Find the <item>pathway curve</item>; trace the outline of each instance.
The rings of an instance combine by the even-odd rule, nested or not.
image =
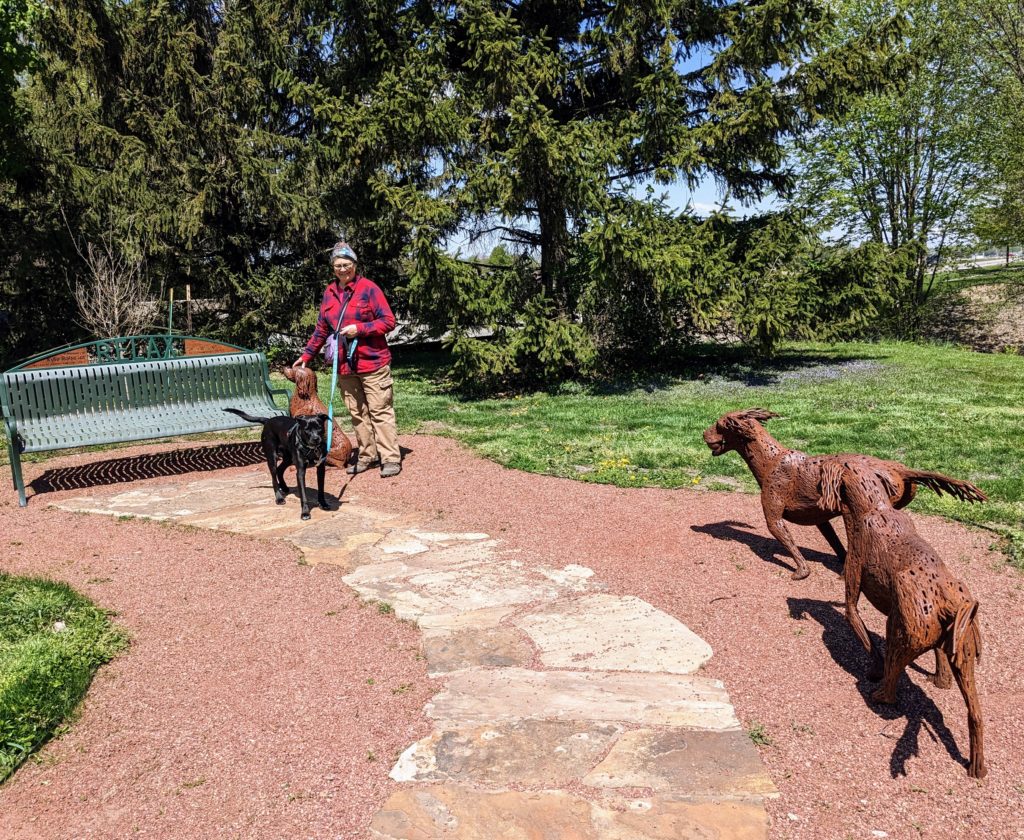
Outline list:
[[[767,837],[765,798],[777,795],[748,736],[741,729],[723,683],[698,674],[712,654],[710,646],[679,621],[637,597],[609,595],[591,569],[574,561],[560,567],[539,565],[485,533],[445,533],[427,529],[419,515],[391,513],[350,501],[332,514],[314,510],[311,522],[299,522],[295,505],[274,506],[264,469],[255,468],[229,477],[114,487],[61,498],[58,506],[73,511],[149,518],[288,541],[299,547],[308,563],[341,565],[345,580],[360,596],[418,625],[422,632],[422,653],[439,689],[426,708],[435,730],[403,752],[390,776],[403,784],[373,817],[369,835],[382,839],[555,837],[611,840],[698,837],[743,839]]]

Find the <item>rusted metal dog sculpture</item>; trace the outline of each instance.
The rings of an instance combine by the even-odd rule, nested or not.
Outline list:
[[[714,457],[730,451],[737,451],[750,468],[761,489],[761,500],[768,529],[797,564],[792,577],[796,581],[809,575],[809,567],[784,522],[817,527],[841,560],[847,554],[830,521],[841,514],[839,508],[822,508],[819,504],[820,468],[827,456],[810,456],[799,451],[785,448],[764,429],[762,423],[779,415],[761,408],[753,408],[724,414],[702,434]],[[923,485],[940,494],[944,492],[964,501],[985,501],[986,495],[974,485],[938,473],[912,469],[898,462],[857,455],[845,455],[840,457],[859,459],[886,477],[893,488],[891,502],[895,508],[904,508],[916,495],[916,485]]]
[[[292,417],[310,415],[327,414],[328,410],[318,395],[316,385],[317,374],[308,367],[284,367],[283,372],[285,377],[294,383],[296,387],[289,403],[289,412]],[[343,431],[338,420],[334,419],[334,430],[332,436],[332,445],[326,461],[329,465],[342,468],[346,466],[352,451],[352,446],[348,437]]]
[[[841,507],[849,545],[844,571],[847,618],[859,639],[872,656],[873,666],[869,678],[883,680],[871,698],[880,703],[894,704],[898,680],[910,663],[926,651],[935,649],[938,669],[940,656],[948,661],[967,706],[970,741],[969,777],[984,778],[983,725],[975,681],[975,662],[981,658],[981,635],[977,620],[978,604],[965,585],[952,574],[933,549],[917,532],[908,514],[893,507],[891,501],[895,489],[886,476],[860,463],[837,456],[822,464],[821,503],[823,510]],[[884,662],[872,642],[856,607],[861,593],[887,618]]]

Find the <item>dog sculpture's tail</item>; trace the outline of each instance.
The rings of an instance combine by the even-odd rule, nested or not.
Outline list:
[[[254,417],[238,409],[232,408],[224,408],[223,411],[234,414],[249,422],[264,424],[272,418],[260,417]]]
[[[952,478],[940,473],[923,470],[917,470],[905,467],[903,471],[903,477],[905,481],[927,487],[938,495],[942,495],[944,491],[958,500],[969,502],[983,502],[987,500],[986,494],[976,486],[968,482]]]
[[[979,604],[976,600],[966,600],[958,608],[950,629],[952,636],[952,654],[950,658],[955,665],[961,667],[972,646],[977,659],[981,660],[982,650],[980,629],[976,620]]]

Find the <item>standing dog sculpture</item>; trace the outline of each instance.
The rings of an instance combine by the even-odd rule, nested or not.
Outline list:
[[[703,433],[704,441],[716,457],[730,451],[737,451],[751,470],[761,489],[761,501],[768,529],[797,564],[792,577],[796,581],[809,575],[809,567],[784,522],[817,527],[842,561],[846,552],[830,521],[841,513],[838,507],[821,507],[819,493],[821,464],[830,456],[809,456],[799,451],[785,448],[764,429],[762,423],[778,415],[765,409],[753,408],[724,414]],[[903,508],[913,500],[918,483],[939,494],[945,492],[964,501],[985,501],[986,495],[972,484],[933,472],[912,469],[900,463],[859,455],[844,455],[839,457],[854,459],[884,475],[893,489],[891,500],[893,507]]]
[[[288,489],[284,479],[284,471],[294,463],[301,502],[301,520],[310,520],[310,507],[307,500],[305,482],[305,472],[307,467],[315,466],[317,471],[317,503],[322,510],[330,510],[324,495],[324,484],[326,465],[326,443],[325,424],[328,418],[326,414],[295,417],[276,416],[268,418],[252,416],[238,409],[225,407],[224,411],[234,414],[249,422],[263,424],[261,443],[271,476],[277,505],[284,504]]]
[[[311,415],[326,415],[328,411],[317,393],[317,374],[312,369],[304,367],[286,367],[282,370],[286,378],[293,382],[296,386],[289,403],[289,412],[292,417]],[[331,449],[327,456],[327,464],[336,467],[346,467],[353,449],[348,436],[344,433],[338,420],[334,418]]]
[[[871,680],[883,680],[871,699],[885,704],[894,704],[898,680],[911,662],[926,651],[935,649],[939,679],[939,656],[948,661],[967,706],[970,741],[969,777],[985,777],[981,710],[975,683],[975,662],[981,658],[981,635],[977,620],[978,604],[965,585],[951,573],[930,545],[920,537],[908,515],[892,506],[893,485],[885,475],[838,455],[821,466],[821,506],[828,510],[841,507],[849,545],[844,572],[847,619],[872,659]],[[887,618],[885,661],[874,646],[856,607],[861,593]]]

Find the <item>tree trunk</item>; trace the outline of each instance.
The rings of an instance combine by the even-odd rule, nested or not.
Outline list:
[[[540,270],[542,284],[545,296],[551,300],[560,312],[564,312],[567,301],[561,279],[561,275],[568,257],[568,228],[566,211],[564,203],[554,190],[547,190],[538,197],[538,218],[540,229]]]

